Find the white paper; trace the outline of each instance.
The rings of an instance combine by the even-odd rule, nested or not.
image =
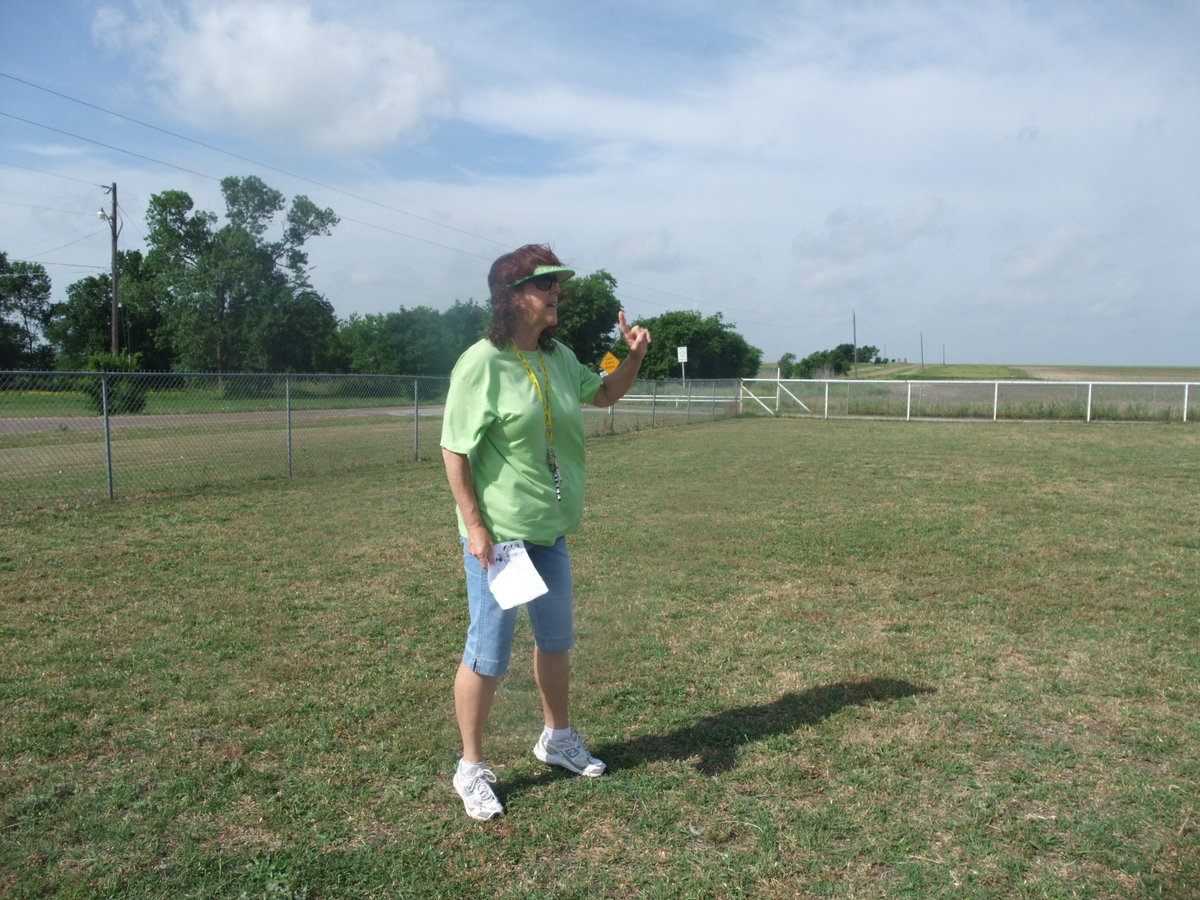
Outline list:
[[[519,540],[497,544],[493,547],[495,563],[488,566],[488,582],[490,591],[502,608],[510,609],[548,593],[548,588],[532,563],[523,541]]]

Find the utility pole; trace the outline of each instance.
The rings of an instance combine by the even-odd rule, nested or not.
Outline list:
[[[118,217],[117,184],[112,182],[111,187],[103,189],[112,194],[112,212],[110,217],[102,208],[99,212],[99,218],[106,220],[110,226],[111,236],[111,352],[114,356],[118,353],[119,337],[118,276]]]
[[[858,378],[858,364],[857,347],[856,324],[856,312],[852,310],[852,330],[854,373],[855,380]]]

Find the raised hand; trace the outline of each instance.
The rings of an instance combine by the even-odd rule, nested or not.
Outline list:
[[[626,320],[625,314],[623,310],[618,313],[619,324],[623,338],[630,351],[630,355],[640,358],[644,357],[651,342],[651,335],[649,330],[639,325],[629,326]]]

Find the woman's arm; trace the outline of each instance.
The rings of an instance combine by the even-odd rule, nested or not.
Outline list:
[[[460,511],[467,530],[467,552],[479,559],[484,569],[494,562],[493,540],[483,521],[473,483],[469,459],[465,454],[460,454],[443,447],[442,453],[452,494]]]
[[[620,364],[617,369],[606,377],[601,387],[597,390],[593,400],[594,406],[603,408],[612,406],[627,393],[635,381],[642,362],[648,350],[651,339],[650,331],[641,326],[628,327],[623,309],[619,314],[619,324],[630,353]]]

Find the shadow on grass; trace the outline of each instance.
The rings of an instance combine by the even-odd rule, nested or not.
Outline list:
[[[853,682],[840,682],[819,686],[800,692],[791,692],[770,703],[737,707],[703,718],[692,724],[665,734],[640,736],[623,742],[596,746],[592,751],[612,768],[626,768],[664,759],[687,759],[699,757],[696,767],[702,774],[716,775],[734,768],[739,750],[743,745],[771,736],[789,733],[803,726],[815,724],[847,707],[880,701],[889,701],[924,693],[933,693],[933,689],[894,679],[869,679]]]
[[[611,773],[666,759],[687,760],[697,757],[696,769],[702,774],[714,776],[735,768],[740,747],[766,737],[790,733],[803,726],[815,724],[845,708],[874,702],[891,701],[921,694],[933,693],[935,689],[896,679],[879,678],[822,685],[800,692],[790,692],[769,703],[736,707],[701,719],[692,724],[664,734],[644,735],[620,742],[593,744],[589,749],[607,764]],[[545,782],[557,776],[574,777],[559,768],[531,778],[520,778],[505,785],[506,793],[516,793],[525,787]]]

